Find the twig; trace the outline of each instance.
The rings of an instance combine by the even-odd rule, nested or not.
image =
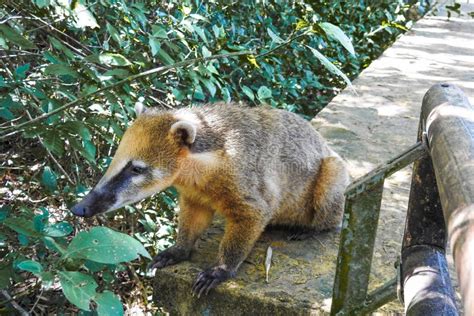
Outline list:
[[[309,30],[291,38],[283,43],[282,43],[279,45],[278,45],[272,49],[263,53],[256,55],[255,58],[259,58],[272,53],[277,50],[278,50],[283,47],[302,37],[307,35],[307,34],[311,32]]]
[[[29,312],[30,314],[33,313],[34,310],[39,302],[40,298],[41,299],[44,289],[45,288],[42,288],[40,293],[37,298],[37,299],[32,307]]]
[[[47,152],[48,155],[53,161],[64,175],[70,184],[73,185],[75,184],[68,174],[62,166],[56,159],[54,156],[50,151],[45,145],[43,141],[39,135],[36,136],[36,137],[40,143]],[[31,115],[30,115],[29,111],[26,111],[26,113],[30,120],[32,119]]]
[[[59,33],[67,38],[71,40],[86,50],[90,54],[93,52],[86,46],[76,39],[60,30],[53,26],[49,23],[45,21],[33,14],[30,14],[39,21],[53,30]],[[73,49],[77,49],[71,45],[70,47],[72,47]],[[62,42],[64,43],[70,44],[66,42]],[[81,54],[83,53],[81,52],[80,52]]]
[[[63,105],[52,111],[43,114],[31,120],[3,130],[0,135],[0,139],[4,139],[21,131],[25,127],[40,121],[74,106],[85,100],[90,100],[92,96],[140,78],[146,77],[152,74],[161,73],[171,69],[173,69],[189,65],[198,62],[226,58],[236,56],[255,54],[253,51],[243,51],[241,52],[237,52],[224,54],[220,54],[207,57],[202,57],[186,60],[170,65],[163,66],[151,69],[131,76],[87,94]]]
[[[0,290],[0,292],[8,301],[10,305],[18,311],[20,315],[24,316],[28,316],[30,314],[20,306],[9,294],[6,290]]]
[[[8,17],[4,20],[0,21],[0,24],[4,24],[10,20],[17,19],[21,19],[24,17],[20,16],[11,16],[9,17]]]

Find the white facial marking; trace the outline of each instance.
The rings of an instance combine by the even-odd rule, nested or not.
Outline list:
[[[131,165],[142,168],[146,168],[147,166],[148,165],[144,162],[140,160],[135,160],[131,163],[133,164]]]
[[[133,176],[131,179],[132,183],[136,185],[137,185],[143,182],[146,178],[144,175],[136,175],[138,176]]]
[[[153,178],[159,180],[163,179],[165,177],[166,173],[162,170],[158,168],[154,168],[152,171]]]

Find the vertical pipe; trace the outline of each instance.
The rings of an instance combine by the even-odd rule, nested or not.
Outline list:
[[[368,190],[350,199],[346,199],[344,219],[344,225],[341,235],[334,287],[331,311],[331,315],[340,314],[347,315],[356,307],[366,300],[370,271],[382,197],[383,185],[383,178],[380,182]]]
[[[402,297],[407,315],[458,315],[455,303],[454,292],[451,284],[445,255],[446,239],[446,232],[442,209],[431,159],[428,155],[414,162],[408,208],[401,254],[401,279]],[[418,134],[418,141],[422,141],[423,127],[421,123]]]
[[[464,310],[466,315],[474,315],[474,163],[474,111],[467,98],[460,89],[453,85],[444,83],[433,86],[424,96],[422,110],[422,122],[427,134],[434,169],[445,221],[448,228],[449,241],[453,250],[454,260],[463,299]]]

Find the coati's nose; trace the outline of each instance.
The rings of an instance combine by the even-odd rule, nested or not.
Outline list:
[[[78,203],[71,208],[71,211],[74,215],[82,217],[88,217],[90,216],[89,207],[80,202],[81,203]]]

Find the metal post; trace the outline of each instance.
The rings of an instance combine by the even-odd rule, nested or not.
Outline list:
[[[424,157],[414,162],[410,194],[401,255],[401,290],[400,297],[404,303],[406,315],[458,315],[455,303],[454,292],[451,284],[445,255],[446,239],[446,233],[444,220],[435,177],[430,157]],[[418,140],[421,141],[423,137],[423,127],[421,123],[418,134]]]
[[[432,87],[426,94],[423,100],[422,113],[422,122],[427,134],[434,169],[445,221],[448,228],[449,240],[452,248],[466,315],[474,315],[474,179],[474,110],[461,90],[452,84],[439,84]]]
[[[378,222],[383,188],[383,178],[379,182],[368,190],[361,193],[354,199],[346,199],[344,222],[347,226],[342,228],[334,287],[331,314],[349,314],[352,309],[365,301],[367,294],[369,277]]]

